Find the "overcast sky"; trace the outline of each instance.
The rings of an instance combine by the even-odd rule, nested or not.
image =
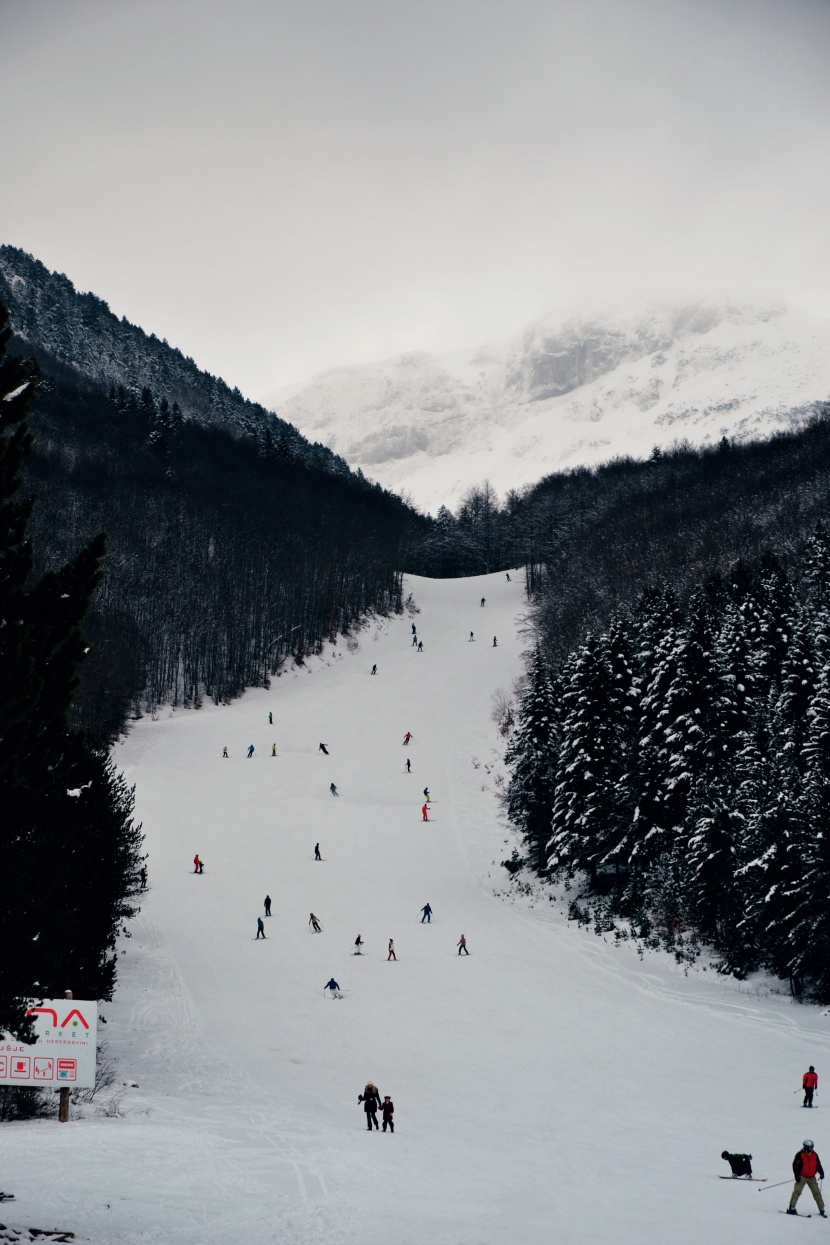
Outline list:
[[[691,290],[767,290],[830,317],[830,0],[244,0],[0,0],[0,240],[22,247],[128,316],[254,397],[331,365],[371,360],[408,349],[452,350],[504,336],[550,310]]]

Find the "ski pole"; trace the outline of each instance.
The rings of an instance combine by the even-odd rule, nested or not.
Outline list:
[[[787,1179],[779,1183],[767,1186],[767,1190],[759,1190],[759,1193],[778,1187],[791,1183],[791,1179]]]

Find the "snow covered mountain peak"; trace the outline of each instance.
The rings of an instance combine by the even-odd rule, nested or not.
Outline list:
[[[727,300],[645,305],[623,312],[611,310],[580,317],[544,316],[513,337],[481,348],[444,355],[413,351],[369,365],[329,369],[305,383],[275,391],[264,401],[308,436],[321,440],[373,478],[433,511],[443,502],[453,506],[470,485],[487,477],[500,492],[527,484],[554,470],[599,462],[621,454],[646,456],[656,444],[665,447],[682,438],[701,445],[726,436],[739,441],[761,438],[799,419],[830,394],[830,321],[773,300],[755,303]]]

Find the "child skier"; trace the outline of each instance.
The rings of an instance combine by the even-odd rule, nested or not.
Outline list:
[[[387,1125],[390,1131],[394,1134],[394,1105],[389,1095],[385,1095],[382,1106],[382,1118],[383,1120],[382,1131],[387,1132]]]

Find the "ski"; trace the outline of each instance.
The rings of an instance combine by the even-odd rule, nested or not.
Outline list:
[[[768,1181],[768,1178],[744,1177],[746,1176],[736,1177],[719,1175],[719,1178],[726,1180],[738,1180],[748,1182],[757,1182],[762,1183]]]
[[[789,1216],[792,1217],[811,1218],[813,1214],[804,1214],[797,1211],[795,1216]],[[787,1211],[779,1211],[777,1212],[783,1215],[787,1215],[790,1213]]]
[[[15,1195],[8,1193],[0,1193],[0,1202],[3,1202],[15,1200]]]

